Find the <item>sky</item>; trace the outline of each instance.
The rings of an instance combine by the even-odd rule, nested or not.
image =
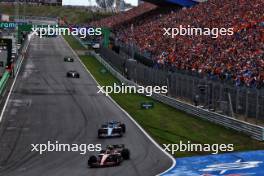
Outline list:
[[[97,4],[95,2],[95,0],[63,0],[63,5],[93,5]],[[133,5],[137,5],[138,0],[126,0],[124,1]]]

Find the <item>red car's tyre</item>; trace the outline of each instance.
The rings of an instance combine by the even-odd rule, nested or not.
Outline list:
[[[114,159],[115,165],[116,166],[120,165],[121,161],[121,158],[118,156],[114,156],[113,161]]]
[[[125,148],[125,149],[122,150],[121,155],[122,156],[124,160],[126,160],[130,159],[130,151],[129,150]]]
[[[88,166],[92,167],[94,163],[95,164],[97,161],[97,157],[93,155],[94,156],[90,156],[90,158],[88,160]]]

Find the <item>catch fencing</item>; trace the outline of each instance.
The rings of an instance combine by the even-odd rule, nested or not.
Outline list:
[[[0,80],[0,99],[2,99],[4,95],[4,93],[6,89],[8,81],[10,77],[11,76],[15,76],[18,72],[18,70],[22,62],[22,61],[26,56],[28,52],[27,50],[29,45],[30,40],[28,36],[27,37],[23,43],[22,42],[22,46],[18,52],[18,56],[14,61],[12,69],[13,69],[12,72],[10,72],[6,70]],[[13,74],[10,74],[11,73]]]
[[[154,93],[151,97],[156,100],[162,102],[175,108],[204,119],[208,120],[214,123],[219,124],[224,126],[246,134],[257,140],[262,141],[264,140],[264,128],[260,126],[256,125],[243,121],[233,118],[199,107],[193,105],[188,103],[185,103],[174,98],[167,96],[159,94]],[[127,85],[131,85],[138,86],[138,84],[132,80],[129,80],[123,76],[121,71],[116,69],[118,66],[118,64],[116,68],[109,64],[110,59],[109,54],[107,58],[102,58],[100,55],[93,52],[88,53],[92,55],[99,61],[99,62],[105,66],[105,68],[119,80]],[[154,78],[158,73],[159,75],[159,71],[155,70],[156,71],[157,71],[156,75],[152,75],[153,79],[155,79],[163,85],[165,85],[166,81],[158,81],[158,79]],[[137,73],[138,75],[141,73]],[[149,83],[151,82],[150,80]]]
[[[27,36],[23,42],[21,47],[18,52],[18,55],[14,63],[13,70],[13,75],[15,76],[17,73],[19,68],[22,63],[22,61],[26,56],[27,58],[27,54],[30,52],[28,52],[28,48],[30,43],[31,34],[27,35]]]
[[[244,87],[237,87],[231,84],[219,81],[214,81],[207,78],[203,78],[198,76],[179,72],[172,72],[151,67],[149,67],[133,60],[128,57],[124,57],[124,53],[118,54],[112,50],[107,48],[101,48],[99,52],[102,57],[113,67],[120,73],[130,80],[131,80],[141,85],[151,85],[168,86],[168,96],[178,99],[184,102],[199,106],[201,108],[246,121],[258,124],[262,124],[264,119],[264,90]]]

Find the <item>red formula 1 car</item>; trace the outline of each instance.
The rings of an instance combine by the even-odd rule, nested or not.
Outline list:
[[[108,145],[105,150],[101,150],[98,156],[90,156],[89,160],[88,161],[88,166],[91,167],[107,167],[116,166],[120,165],[122,161],[130,159],[130,152],[126,147],[125,149],[125,145],[121,144],[119,145]]]

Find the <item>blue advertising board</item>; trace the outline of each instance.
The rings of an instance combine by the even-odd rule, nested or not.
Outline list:
[[[193,6],[197,4],[197,2],[190,0],[166,0],[166,1],[171,3],[178,4],[185,7],[189,7]]]
[[[240,152],[234,153],[230,153],[215,155],[200,156],[181,158],[176,159],[176,166],[172,169],[166,173],[161,176],[264,176],[264,150],[260,151]]]

